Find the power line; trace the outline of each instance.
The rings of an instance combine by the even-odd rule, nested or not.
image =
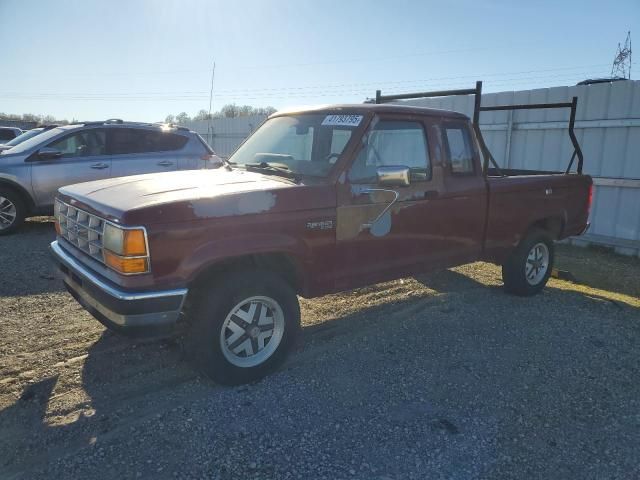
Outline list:
[[[198,100],[211,99],[211,94],[207,95],[203,92],[183,93],[179,92],[173,93],[126,94],[109,94],[105,93],[97,94],[56,94],[52,93],[32,94],[4,94],[1,98],[36,98],[44,100],[49,99],[106,100],[176,100],[185,99]],[[235,96],[246,98],[300,97],[323,96],[346,94],[369,94],[372,90],[363,87],[353,88],[343,88],[337,89],[333,86],[317,86],[313,90],[305,91],[295,87],[289,87],[277,89],[251,90],[239,90],[219,91],[216,98],[227,98]],[[545,75],[522,77],[501,78],[487,83],[489,87],[495,86],[533,83],[537,80],[547,81],[553,79],[558,81],[582,79],[591,76],[592,72],[581,72],[565,73],[554,75]],[[427,81],[410,81],[417,86],[414,88],[425,87],[431,88],[435,85],[450,86],[466,85],[468,81],[460,80],[455,82]],[[385,90],[391,93],[398,92],[406,89],[406,86],[395,86]],[[370,82],[374,85],[382,85],[386,82],[378,83]]]
[[[227,101],[227,102],[256,100],[268,102],[274,100],[312,99],[330,97],[352,97],[352,101],[360,101],[364,98],[371,95],[372,91],[367,89],[355,90],[356,89],[321,92],[296,92],[286,91],[261,94],[227,95],[217,95],[218,100]],[[77,101],[124,101],[185,102],[196,102],[201,103],[207,99],[206,95],[197,96],[149,97],[114,97],[110,96],[96,97],[55,96],[43,97],[35,95],[25,96],[17,97],[22,100]],[[543,76],[545,77],[511,80],[507,79],[485,84],[493,90],[497,87],[511,87],[526,84],[531,88],[540,87],[549,87],[549,80],[555,77]],[[469,82],[457,82],[459,83],[433,84],[423,85],[421,89],[439,89],[466,85]],[[570,83],[591,76],[585,73],[584,75],[558,78],[555,83]],[[398,88],[385,91],[390,94],[401,93],[407,90]],[[14,96],[0,95],[0,98],[17,98]]]
[[[528,75],[535,73],[555,72],[606,66],[607,63],[587,66],[561,67],[556,68],[522,71],[478,74],[441,77],[413,80],[387,81],[333,84],[309,86],[296,86],[250,89],[227,89],[217,90],[218,94],[261,94],[301,92],[307,91],[312,94],[315,90],[320,90],[320,93],[331,91],[338,93],[346,93],[355,91],[362,92],[362,87],[376,86],[381,87],[396,85],[424,85],[440,81],[462,79],[472,79],[492,77],[502,77],[499,82],[521,80],[517,77],[504,77],[508,75]],[[61,96],[88,99],[100,97],[117,98],[145,97],[154,98],[165,96],[175,98],[201,98],[211,92],[201,91],[178,91],[174,92],[137,92],[115,93],[104,92],[96,93],[37,93],[33,94],[16,92],[5,92],[5,97],[9,95],[18,97],[23,95],[45,97],[57,97]],[[588,74],[582,72],[568,73],[553,75],[544,75],[540,77],[527,76],[527,80],[534,78],[555,78],[572,76],[584,76]],[[451,81],[446,83],[450,85]]]

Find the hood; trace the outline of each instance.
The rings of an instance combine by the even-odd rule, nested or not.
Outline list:
[[[288,211],[311,208],[326,208],[335,204],[335,195],[327,185],[315,186],[297,185],[282,178],[236,169],[232,171],[221,168],[214,170],[197,170],[140,175],[89,182],[62,187],[60,191],[61,198],[75,205],[87,208],[97,214],[118,223],[144,225],[208,219],[232,216]]]

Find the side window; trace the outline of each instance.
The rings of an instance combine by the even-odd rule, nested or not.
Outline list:
[[[474,172],[474,167],[470,136],[467,128],[463,126],[445,126],[444,131],[445,140],[452,173],[457,174],[468,174]]]
[[[91,156],[106,155],[106,134],[104,130],[98,129],[91,129],[75,133],[50,143],[47,147],[53,148],[62,152],[63,158],[84,157]]]
[[[115,128],[111,130],[111,153],[115,155],[122,154],[145,153],[150,152],[173,151],[182,148],[188,141],[187,137],[169,132],[163,132],[150,130],[126,128]]]
[[[421,124],[417,122],[405,121],[380,121],[369,132],[366,137],[366,142],[355,161],[349,173],[349,180],[355,183],[375,182],[377,177],[376,169],[380,166],[405,166],[410,168],[412,181],[424,181],[431,178],[431,169],[425,132]]]
[[[11,140],[17,136],[13,130],[5,129],[0,129],[0,141],[6,141]]]

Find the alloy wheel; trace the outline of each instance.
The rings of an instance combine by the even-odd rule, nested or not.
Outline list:
[[[16,218],[17,214],[17,210],[15,204],[9,199],[0,195],[0,231],[9,228],[14,222]]]
[[[234,306],[223,322],[220,334],[220,343],[223,354],[230,363],[238,367],[248,368],[257,366],[268,360],[276,351],[282,339],[285,326],[284,315],[282,309],[274,299],[264,296],[255,296],[243,300]]]
[[[531,285],[537,285],[543,280],[549,267],[549,248],[543,243],[536,243],[531,249],[527,257],[525,269],[525,274],[527,282]]]

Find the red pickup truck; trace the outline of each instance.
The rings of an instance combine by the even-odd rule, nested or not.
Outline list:
[[[183,332],[186,353],[198,368],[220,383],[235,384],[258,379],[284,359],[301,325],[297,294],[308,298],[479,260],[502,264],[505,291],[519,295],[539,293],[549,279],[554,259],[554,241],[582,233],[587,229],[592,180],[581,173],[499,172],[481,164],[484,142],[478,140],[479,129],[463,114],[408,106],[364,104],[332,106],[273,114],[219,169],[142,175],[85,183],[61,188],[55,204],[57,239],[51,246],[68,290],[83,306],[107,327],[143,337]]]

